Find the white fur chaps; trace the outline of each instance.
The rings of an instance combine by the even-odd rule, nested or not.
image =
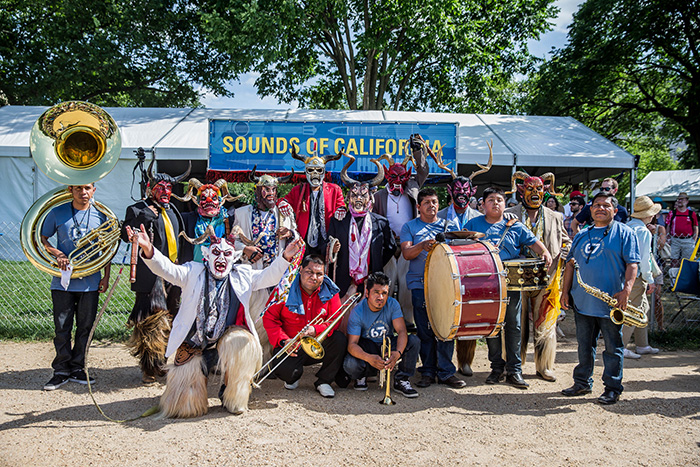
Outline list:
[[[260,344],[248,330],[238,326],[232,326],[224,334],[219,341],[217,347],[219,358],[219,365],[226,387],[223,393],[223,405],[230,413],[239,414],[247,410],[249,397],[252,389],[251,383],[254,375],[262,367],[262,349]]]

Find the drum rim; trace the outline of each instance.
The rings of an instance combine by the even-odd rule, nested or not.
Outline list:
[[[461,318],[461,306],[453,306],[453,316],[452,320],[453,324],[448,334],[445,338],[438,332],[432,316],[428,311],[430,309],[429,300],[429,283],[425,278],[428,276],[430,260],[433,254],[440,245],[447,253],[453,252],[452,248],[447,243],[436,243],[430,250],[426,259],[424,270],[424,294],[426,303],[426,311],[433,333],[439,340],[444,341],[454,340],[457,330],[454,325],[459,323],[459,318]],[[457,263],[453,255],[446,254],[449,260],[452,273],[459,273]],[[457,281],[453,279],[452,283],[456,301],[461,302],[461,298],[460,287],[455,285]]]

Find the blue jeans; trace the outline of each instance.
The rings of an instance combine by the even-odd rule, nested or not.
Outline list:
[[[488,358],[491,363],[491,369],[494,371],[506,372],[508,374],[522,373],[521,362],[521,292],[508,291],[507,295],[509,300],[506,310],[504,326],[500,333],[497,336],[486,339],[488,350]],[[504,332],[506,360],[502,358],[502,345],[501,340]]]
[[[73,292],[58,290],[51,290],[55,330],[54,344],[56,356],[52,363],[54,374],[61,375],[69,375],[74,371],[83,369],[85,365],[85,357],[87,341],[96,316],[99,297],[99,291],[83,292]],[[74,318],[76,323],[75,341],[71,347],[71,335]]]
[[[414,335],[410,334],[407,341],[406,347],[403,352],[401,360],[398,364],[395,379],[398,380],[404,380],[409,378],[414,375],[419,352],[420,344],[419,338]],[[355,357],[348,353],[345,357],[343,364],[343,368],[351,379],[358,379],[365,377],[370,366],[367,362]],[[380,355],[381,351],[381,345],[369,339],[360,338],[358,344],[364,351],[371,354]],[[391,348],[396,350],[397,341],[397,337],[391,337]]]
[[[622,326],[614,324],[608,317],[596,317],[584,315],[575,310],[576,335],[578,346],[578,358],[579,364],[574,368],[573,377],[576,385],[592,388],[593,384],[592,376],[594,368],[598,335],[601,331],[606,346],[603,355],[604,370],[602,378],[606,391],[613,391],[619,395],[623,390],[622,382],[623,370],[623,353],[624,347],[622,337]]]
[[[423,366],[417,370],[424,376],[433,377],[437,376],[439,380],[445,380],[455,374],[456,368],[452,362],[452,358],[454,349],[454,341],[441,341],[436,338],[431,328],[427,314],[424,291],[423,289],[411,289],[414,318],[417,329],[417,333],[420,340],[420,355]]]

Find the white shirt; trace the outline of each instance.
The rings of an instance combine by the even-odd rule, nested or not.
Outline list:
[[[409,197],[405,194],[398,196],[388,193],[387,199],[386,216],[389,222],[391,228],[395,235],[400,235],[404,224],[413,219],[413,209]]]

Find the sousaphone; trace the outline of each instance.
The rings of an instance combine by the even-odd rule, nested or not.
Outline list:
[[[96,182],[108,174],[117,163],[121,150],[121,136],[118,126],[108,113],[94,104],[80,101],[67,101],[59,104],[49,109],[41,115],[32,128],[30,136],[30,152],[38,168],[51,179],[64,185],[80,186]],[[116,254],[119,244],[119,220],[107,206],[94,200],[92,206],[107,216],[107,221],[79,240],[69,258],[74,268],[70,278],[79,278],[91,275],[104,267]],[[63,187],[51,191],[40,198],[30,207],[21,224],[20,239],[23,250],[29,261],[41,271],[60,277],[61,272],[54,257],[48,253],[41,242],[41,228],[48,213],[55,207],[72,202],[72,197],[67,188]]]

